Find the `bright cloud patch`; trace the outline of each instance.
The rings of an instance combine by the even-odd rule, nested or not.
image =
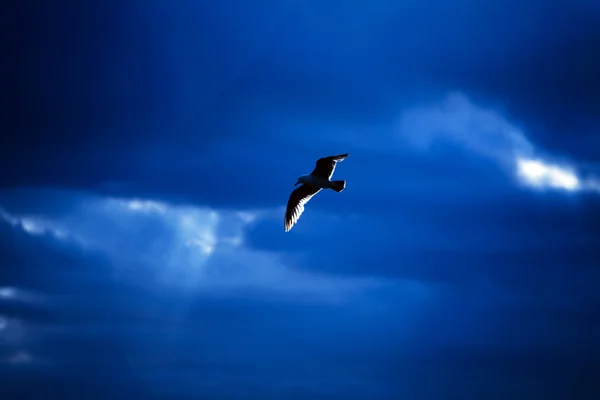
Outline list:
[[[124,203],[128,208],[135,211],[146,212],[152,212],[163,213],[167,211],[167,206],[160,202],[144,200],[137,200],[133,199],[135,200],[130,200]]]
[[[529,184],[536,187],[548,187],[573,191],[581,188],[581,184],[579,179],[575,173],[570,170],[555,165],[547,164],[542,161],[530,159],[517,158],[517,172],[519,177]]]
[[[544,188],[568,191],[586,190],[599,191],[598,179],[594,177],[584,181],[577,175],[573,166],[556,164],[550,161],[550,157],[537,156],[539,152],[528,139],[523,131],[509,121],[497,111],[475,105],[465,96],[459,93],[452,93],[442,102],[438,104],[410,109],[401,116],[400,127],[402,136],[421,148],[429,148],[434,142],[443,140],[456,143],[475,153],[493,160],[509,170],[523,183],[534,188]]]
[[[51,215],[42,216],[38,210],[34,217],[22,211],[18,214],[9,210],[0,215],[5,221],[31,235],[49,234],[56,239],[108,257],[113,267],[112,275],[117,279],[125,280],[159,290],[164,289],[195,292],[204,291],[260,290],[274,293],[309,294],[311,298],[321,298],[338,299],[345,293],[368,288],[375,284],[371,280],[323,276],[293,269],[277,254],[265,251],[258,251],[244,246],[244,232],[248,224],[257,219],[260,213],[247,211],[224,211],[190,205],[176,205],[150,200],[92,197],[84,197],[81,204]],[[0,296],[12,296],[11,288],[0,288]],[[44,190],[39,190],[35,198],[44,199]],[[63,196],[74,197],[70,192],[65,192]]]
[[[52,224],[34,217],[17,217],[8,213],[4,210],[0,208],[0,218],[14,227],[20,227],[29,234],[36,235],[51,234],[58,237],[62,237],[66,236],[66,232],[52,225]]]

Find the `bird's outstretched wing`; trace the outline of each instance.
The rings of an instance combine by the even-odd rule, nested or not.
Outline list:
[[[337,162],[342,161],[350,154],[346,153],[343,154],[321,158],[317,160],[315,169],[312,171],[311,175],[325,178],[330,179],[334,172]]]
[[[317,193],[321,190],[304,184],[292,192],[288,201],[285,216],[284,224],[285,232],[288,232],[298,220],[304,209],[304,205]]]

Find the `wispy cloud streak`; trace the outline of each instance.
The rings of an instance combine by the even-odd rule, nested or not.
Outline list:
[[[461,93],[451,93],[440,103],[411,108],[401,115],[399,125],[401,135],[419,148],[427,150],[435,143],[441,143],[458,145],[480,156],[488,158],[515,176],[525,187],[537,189],[547,189],[569,191],[592,191],[600,193],[600,178],[593,175],[583,180],[577,173],[577,160],[556,162],[556,157],[538,148],[529,140],[524,131],[498,111],[477,105]]]

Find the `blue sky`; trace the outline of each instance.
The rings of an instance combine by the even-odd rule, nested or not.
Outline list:
[[[49,4],[21,2],[4,11],[1,73],[4,110],[2,118],[0,196],[0,393],[11,398],[33,399],[53,393],[59,398],[222,399],[596,399],[600,391],[600,304],[597,242],[600,234],[600,114],[599,79],[600,8],[594,1],[375,1],[226,1],[222,2],[113,0],[92,2],[64,1]],[[335,177],[348,182],[344,193],[324,192],[315,197],[292,232],[283,233],[283,210],[297,177],[312,170],[317,157],[347,152],[352,155],[337,167]]]

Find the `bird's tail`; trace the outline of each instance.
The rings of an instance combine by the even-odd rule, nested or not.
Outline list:
[[[344,180],[334,180],[336,181],[331,181],[331,188],[337,192],[340,192],[344,190],[346,185],[346,181]]]

